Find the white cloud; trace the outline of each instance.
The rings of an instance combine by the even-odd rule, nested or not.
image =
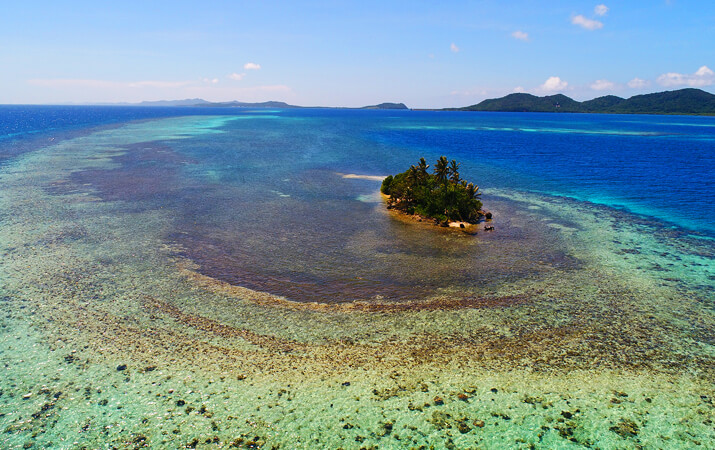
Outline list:
[[[614,88],[615,84],[613,82],[603,79],[599,80],[597,80],[593,83],[590,85],[591,89],[596,90],[606,90]]]
[[[44,87],[67,87],[90,88],[110,89],[119,88],[176,88],[190,85],[191,81],[159,81],[153,80],[130,82],[122,82],[105,80],[83,79],[32,79],[27,82],[32,85]]]
[[[261,68],[260,64],[258,64],[251,62],[249,62],[244,65],[244,69],[247,70],[257,70],[261,69]]]
[[[130,83],[129,82],[129,87],[137,87],[144,88],[142,87],[163,88],[174,88],[188,85],[191,82],[183,81],[139,81]]]
[[[560,77],[552,76],[547,79],[539,88],[540,90],[550,92],[561,91],[565,89],[569,84],[565,81],[560,79]]]
[[[525,91],[525,90],[522,86],[518,86],[514,88],[512,92],[515,93],[524,93]]]
[[[454,43],[451,43],[450,48],[451,51],[456,53],[460,51],[459,47]]]
[[[69,87],[92,88],[111,88],[120,86],[123,84],[121,83],[103,80],[81,79],[31,79],[27,81],[30,85],[42,87]]]
[[[695,72],[695,76],[704,77],[712,77],[715,73],[710,69],[706,66],[702,66]]]
[[[201,98],[211,101],[226,101],[235,100],[251,102],[258,101],[277,100],[288,101],[295,96],[291,88],[281,84],[245,87],[240,83],[230,83],[218,78],[197,78],[192,80],[176,81],[150,80],[124,81],[93,79],[30,79],[26,81],[35,93],[43,95],[45,99],[50,98],[52,102],[65,103],[69,98],[73,102],[138,102],[146,100],[193,98]]]
[[[635,89],[641,89],[651,84],[647,81],[636,77],[627,83],[628,87]]]
[[[476,89],[464,90],[463,91],[455,90],[450,92],[450,95],[455,96],[472,97],[479,96],[483,96],[481,97],[488,95],[488,93],[485,89],[475,88]]]
[[[267,85],[263,86],[258,86],[254,89],[261,91],[268,92],[289,92],[291,91],[290,87],[289,87],[285,85]]]
[[[709,86],[715,83],[715,72],[714,72],[706,66],[702,66],[693,74],[668,73],[661,75],[657,78],[657,81],[660,85],[668,87],[675,86],[683,86],[698,87]]]
[[[528,33],[518,30],[511,33],[512,37],[516,39],[524,41],[528,41],[529,37]]]
[[[594,9],[595,14],[599,16],[603,16],[606,15],[609,10],[609,8],[604,4],[598,4]]]
[[[235,72],[229,75],[228,74],[228,78],[233,79],[231,80],[239,81],[243,79],[244,78],[246,74],[244,73],[235,73]]]
[[[571,18],[572,24],[580,26],[585,29],[593,31],[599,29],[603,27],[603,23],[597,20],[588,19],[582,15],[577,15]]]
[[[263,85],[247,87],[238,87],[234,84],[230,83],[225,83],[214,85],[197,85],[184,89],[181,94],[182,98],[185,97],[193,98],[197,97],[212,101],[226,101],[235,100],[251,102],[257,101],[278,100],[285,100],[293,95],[292,89],[288,86],[284,85]]]

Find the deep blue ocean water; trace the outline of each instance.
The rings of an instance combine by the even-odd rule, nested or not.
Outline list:
[[[22,154],[98,130],[107,130],[109,142],[121,148],[126,140],[118,126],[127,121],[145,121],[155,140],[158,128],[187,139],[162,139],[146,142],[135,136],[123,155],[115,157],[118,169],[77,171],[72,176],[73,185],[106,200],[121,200],[130,214],[134,208],[165,208],[172,211],[173,221],[167,225],[166,240],[185,249],[184,256],[198,263],[203,273],[226,282],[303,301],[346,301],[377,296],[394,299],[418,298],[457,285],[466,291],[498,288],[500,282],[537,276],[546,266],[533,261],[548,261],[552,267],[576,267],[577,263],[561,243],[538,224],[510,226],[509,217],[525,206],[511,205],[508,192],[535,193],[547,199],[568,198],[601,209],[599,214],[614,216],[624,212],[649,224],[648,231],[708,240],[703,254],[711,254],[709,241],[715,236],[715,118],[710,117],[299,109],[87,107],[0,106],[0,165]],[[386,218],[378,196],[379,180],[342,178],[343,174],[382,176],[403,171],[423,156],[432,164],[441,154],[461,162],[460,175],[480,186],[486,208],[501,207],[500,233],[485,240],[459,241],[414,228],[401,228]],[[175,120],[200,115],[202,120]],[[150,120],[174,117],[168,122]],[[578,223],[562,223],[567,229]],[[482,270],[488,260],[491,271]]]
[[[423,148],[433,154],[449,151],[450,156],[490,173],[481,179],[496,185],[572,197],[662,219],[698,231],[715,231],[715,193],[715,119],[708,117],[630,116],[625,115],[509,113],[478,113],[471,117],[452,114],[442,117],[418,117],[412,120],[414,128],[403,129],[398,135],[386,136],[387,140],[395,144]]]
[[[297,165],[308,164],[340,171],[382,174],[400,171],[423,155],[430,163],[442,154],[462,162],[462,177],[476,180],[487,195],[490,187],[519,189],[575,198],[652,217],[692,231],[713,235],[715,228],[715,123],[714,117],[515,113],[487,113],[297,109],[275,111],[214,108],[156,108],[101,106],[0,106],[0,162],[47,143],[97,127],[129,121],[188,115],[230,115],[267,117],[263,120],[241,120],[229,122],[226,126],[246,135],[240,158],[252,158],[244,152],[253,150],[258,159],[269,162],[272,157],[291,155]],[[226,182],[232,177],[224,169],[235,163],[236,153],[208,151],[204,145],[188,151],[219,169]],[[282,154],[262,154],[259,145]]]
[[[106,126],[129,121],[181,116],[187,113],[186,108],[166,107],[155,108],[124,106],[79,106],[67,105],[51,106],[29,105],[0,105],[0,165],[7,159],[46,144],[53,143],[57,140],[81,134],[99,126]],[[230,111],[210,110],[199,108],[192,108],[190,115],[217,115],[230,113]]]
[[[692,448],[712,441],[715,243],[712,219],[713,118],[392,111],[0,106],[0,306],[0,423],[2,448],[255,446],[297,448],[383,447],[488,448],[594,446],[606,448]],[[460,176],[481,185],[483,204],[494,213],[492,232],[481,223],[467,229],[438,227],[388,211],[378,190],[383,176],[404,170],[423,156],[432,165],[440,154],[461,161]]]

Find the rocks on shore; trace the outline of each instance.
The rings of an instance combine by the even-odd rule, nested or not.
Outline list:
[[[480,217],[479,221],[474,222],[464,221],[457,221],[441,220],[429,217],[426,217],[416,213],[412,214],[403,212],[398,205],[403,201],[399,198],[393,198],[388,195],[383,194],[387,204],[386,208],[389,210],[393,210],[407,218],[410,218],[418,222],[432,222],[436,226],[443,228],[458,228],[465,231],[471,230],[476,231],[474,227],[484,220],[491,221],[493,217],[492,212],[484,210],[479,211]],[[493,226],[487,225],[485,228],[486,231],[490,231],[495,230]]]

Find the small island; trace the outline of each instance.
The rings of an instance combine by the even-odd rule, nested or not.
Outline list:
[[[403,103],[393,103],[387,102],[385,103],[381,103],[377,105],[365,106],[359,109],[370,109],[391,110],[408,110],[409,108]]]
[[[483,210],[478,186],[461,179],[458,171],[460,164],[453,160],[449,162],[445,156],[441,156],[436,163],[433,174],[428,172],[429,167],[424,158],[420,159],[417,165],[413,165],[406,171],[394,176],[390,175],[382,181],[381,192],[388,197],[387,208],[399,211],[403,213],[433,220],[436,224],[446,227],[453,223],[462,228],[467,224],[477,224],[481,218],[491,219],[491,214]]]

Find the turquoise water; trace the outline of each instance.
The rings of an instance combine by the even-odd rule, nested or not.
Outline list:
[[[5,375],[0,380],[0,448],[107,447],[426,448],[703,448],[713,441],[713,286],[715,281],[712,184],[715,126],[713,118],[310,110],[118,109],[26,110],[19,117],[15,106],[2,117],[6,135],[0,146],[0,300],[0,358]],[[379,177],[402,170],[424,155],[430,163],[441,154],[462,161],[461,176],[482,186],[484,205],[494,213],[495,232],[446,230],[388,215],[378,193]]]

